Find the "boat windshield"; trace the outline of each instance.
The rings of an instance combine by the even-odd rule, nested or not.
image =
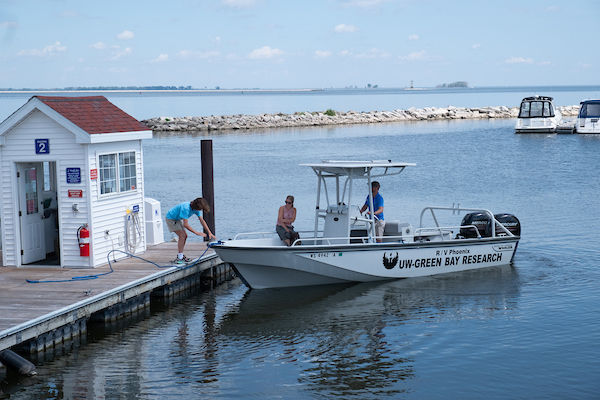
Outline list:
[[[523,101],[521,104],[520,110],[518,118],[546,118],[555,116],[553,107],[550,102],[546,101]]]
[[[582,102],[581,105],[579,113],[579,118],[599,118],[600,116],[600,100],[592,102]]]

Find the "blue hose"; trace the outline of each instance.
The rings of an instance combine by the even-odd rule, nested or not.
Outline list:
[[[107,260],[111,271],[103,273],[90,275],[78,276],[63,280],[35,280],[25,279],[29,283],[53,283],[68,282],[90,280],[97,279],[101,276],[107,275],[114,272],[110,259],[110,254],[114,252],[120,252],[132,257],[136,258],[154,265],[159,268],[170,268],[175,267],[184,270],[190,268],[199,263],[201,259],[206,253],[213,245],[223,243],[220,241],[216,241],[218,242],[208,243],[206,249],[198,259],[192,264],[182,267],[170,265],[162,266],[138,256],[119,250],[111,250],[107,255]]]

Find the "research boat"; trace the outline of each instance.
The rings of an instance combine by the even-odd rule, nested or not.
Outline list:
[[[515,124],[515,133],[556,133],[557,127],[562,121],[562,115],[558,109],[554,106],[552,97],[544,96],[525,97],[521,103],[517,120]]]
[[[387,220],[383,237],[376,237],[374,220],[360,213],[361,203],[351,206],[353,190],[359,190],[363,193],[369,192],[368,200],[372,210],[373,200],[369,189],[372,181],[399,174],[417,164],[387,161],[325,161],[313,164],[300,164],[312,168],[318,179],[314,229],[309,232],[300,232],[301,237],[288,247],[274,232],[259,232],[239,234],[233,239],[211,245],[223,261],[232,265],[243,282],[250,288],[257,289],[371,281],[417,277],[511,264],[520,238],[520,222],[512,214],[493,214],[490,210],[479,208],[464,208],[454,204],[450,207],[425,207],[421,213],[419,226],[396,220]],[[439,224],[441,213],[456,219],[461,212],[467,212],[462,221],[446,226]],[[431,221],[431,225],[425,227],[424,220]],[[394,215],[387,208],[385,215]]]

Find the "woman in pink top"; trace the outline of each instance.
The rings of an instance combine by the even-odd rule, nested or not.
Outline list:
[[[286,199],[285,204],[279,208],[278,217],[276,226],[276,230],[281,240],[285,242],[287,246],[291,246],[292,243],[298,236],[294,229],[292,225],[296,218],[296,210],[293,206],[294,201],[294,197],[290,195]]]

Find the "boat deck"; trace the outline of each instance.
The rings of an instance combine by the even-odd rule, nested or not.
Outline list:
[[[177,253],[177,242],[167,242],[149,247],[145,253],[138,255],[145,260],[133,257],[111,262],[113,273],[108,264],[94,269],[66,269],[55,267],[0,267],[0,351],[27,341],[83,319],[84,323],[93,314],[141,297],[143,306],[144,301],[149,302],[150,293],[162,287],[169,293],[169,286],[175,285],[180,281],[212,273],[214,268],[222,266],[222,262],[210,248],[199,262],[187,268],[179,268],[171,266],[171,261]],[[186,254],[195,258],[203,254],[206,249],[206,244],[202,242],[187,242],[186,247]],[[110,272],[95,279],[79,280],[70,280],[74,277],[103,274]],[[53,280],[65,280],[65,282],[30,283],[26,280],[38,281]]]

